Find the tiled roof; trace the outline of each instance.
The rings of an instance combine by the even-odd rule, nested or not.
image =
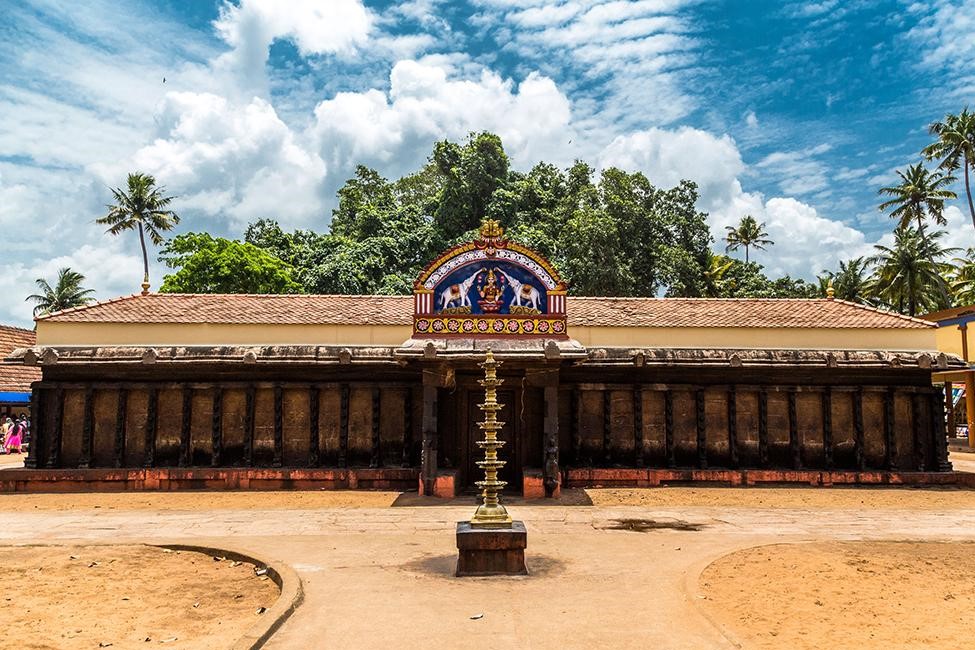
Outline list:
[[[123,323],[185,323],[411,325],[413,296],[284,295],[151,294],[129,296],[55,313],[38,319],[56,322]],[[838,300],[816,299],[705,299],[568,297],[567,306],[569,326],[636,327],[769,327],[792,328],[931,328],[933,323]]]
[[[0,363],[0,391],[9,392],[29,392],[31,382],[41,380],[41,370],[36,367],[28,367],[21,364],[12,364]],[[34,346],[36,342],[36,335],[34,331],[0,324],[0,359],[6,358],[14,349]]]

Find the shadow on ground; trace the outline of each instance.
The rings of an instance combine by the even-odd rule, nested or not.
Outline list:
[[[706,528],[706,524],[688,522],[680,519],[662,520],[627,518],[622,519],[613,519],[609,525],[603,526],[599,526],[598,529],[605,530],[623,530],[643,533],[655,530],[671,530],[696,532]]]
[[[584,489],[564,489],[559,498],[532,499],[527,500],[520,496],[510,495],[502,495],[502,503],[507,506],[593,506],[593,502]],[[475,506],[481,502],[481,496],[475,493],[463,494],[452,499],[446,499],[429,496],[421,496],[416,492],[403,492],[392,503],[390,507],[456,506]]]
[[[449,555],[428,555],[403,564],[401,568],[406,572],[440,578],[448,578],[452,580],[469,580],[478,578],[458,578],[454,575],[457,563],[457,554]],[[526,562],[529,572],[529,577],[544,577],[564,573],[565,565],[561,560],[549,556],[533,554],[528,551],[526,555]],[[524,579],[524,576],[511,576],[517,578]],[[487,579],[496,579],[498,576],[492,576]]]

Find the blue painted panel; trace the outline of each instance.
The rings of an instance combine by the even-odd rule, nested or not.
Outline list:
[[[538,309],[538,313],[547,313],[547,291],[533,273],[518,265],[506,260],[485,260],[459,267],[449,274],[434,288],[434,311],[439,314],[446,308],[470,307],[470,314],[510,314],[512,305],[520,304],[525,307]],[[482,301],[490,295],[489,279],[491,270],[494,272],[494,289],[499,292],[496,302],[499,308],[495,311],[486,308]]]

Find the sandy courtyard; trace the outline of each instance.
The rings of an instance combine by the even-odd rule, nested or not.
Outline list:
[[[269,608],[278,597],[278,588],[271,580],[255,576],[254,565],[230,560],[214,561],[210,555],[139,545],[109,546],[12,546],[0,550],[3,560],[0,569],[2,634],[0,648],[15,650],[84,650],[108,647],[121,650],[159,646],[189,650],[222,650],[230,647],[258,617],[258,608]]]

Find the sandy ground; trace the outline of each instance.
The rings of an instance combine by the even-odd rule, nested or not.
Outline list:
[[[699,578],[703,608],[715,620],[727,628],[749,648],[960,648],[971,639],[970,613],[975,607],[975,543],[903,542],[872,542],[824,542],[764,546],[735,552],[712,563]]]
[[[0,454],[0,469],[15,468],[22,467],[26,456],[25,454]]]
[[[2,548],[0,619],[4,622],[0,648],[73,650],[109,647],[119,650],[157,646],[198,650],[227,649],[257,620],[259,607],[271,607],[279,593],[272,581],[255,576],[253,564],[216,561],[207,555],[183,551],[170,551],[142,545],[119,546],[46,546],[6,547]]]
[[[712,507],[851,509],[913,509],[934,510],[975,508],[975,490],[948,488],[846,488],[784,487],[780,488],[661,487],[646,489],[607,489],[565,490],[561,499],[528,501],[513,497],[505,498],[505,504],[545,507],[573,506]],[[14,512],[37,511],[132,510],[172,511],[229,510],[315,510],[323,508],[359,508],[464,506],[474,503],[475,496],[462,497],[451,501],[419,496],[415,493],[322,490],[316,491],[234,492],[155,492],[32,494],[0,494],[0,511]]]
[[[954,471],[975,472],[975,453],[950,452],[949,458],[953,465]]]

